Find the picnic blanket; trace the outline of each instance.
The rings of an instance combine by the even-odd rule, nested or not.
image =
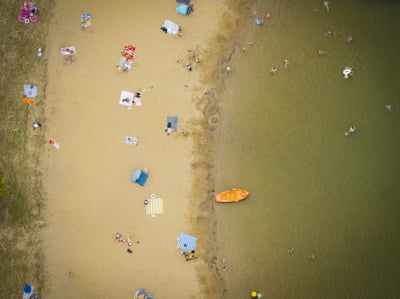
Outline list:
[[[61,55],[65,56],[72,55],[77,53],[75,46],[70,46],[62,48],[60,50]]]
[[[195,250],[195,249],[197,245],[197,238],[183,233],[182,232],[179,236],[177,246],[177,248],[179,248],[190,251]]]
[[[172,35],[177,35],[179,34],[181,29],[180,25],[177,24],[169,20],[165,20],[163,26],[162,25],[161,30]]]
[[[160,198],[150,198],[152,199],[148,199],[148,202],[146,206],[146,214],[148,215],[163,214],[163,200]]]

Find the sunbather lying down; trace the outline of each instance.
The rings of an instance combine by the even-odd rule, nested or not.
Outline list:
[[[134,146],[138,145],[139,139],[140,138],[136,137],[126,136],[125,139],[125,143],[131,145],[136,145]]]

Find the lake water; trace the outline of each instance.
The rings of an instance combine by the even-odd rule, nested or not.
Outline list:
[[[250,291],[254,289],[263,293],[265,298],[283,299],[344,298],[400,298],[400,231],[400,75],[400,33],[400,4],[396,1],[363,1],[351,0],[331,1],[328,13],[322,1],[255,1],[241,13],[248,18],[246,25],[237,32],[237,50],[231,61],[232,72],[228,76],[222,102],[218,128],[216,163],[216,191],[243,187],[252,192],[248,199],[240,203],[216,205],[218,255],[225,258],[226,271],[221,271],[226,283],[226,299],[249,298]],[[255,11],[265,21],[262,26],[255,25],[248,12]],[[341,72],[347,65],[355,70],[354,77],[345,80]],[[353,124],[357,131],[347,138],[343,132]],[[284,70],[282,59],[287,59],[290,65]],[[270,20],[263,17],[265,12],[272,14]],[[276,67],[276,74],[270,74],[271,67]],[[240,47],[247,47],[245,53],[240,52]],[[255,41],[255,48],[247,42]],[[391,112],[385,106],[391,104]]]

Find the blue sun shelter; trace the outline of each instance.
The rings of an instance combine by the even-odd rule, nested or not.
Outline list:
[[[138,169],[137,169],[132,173],[131,178],[131,180],[132,182],[141,186],[144,186],[146,183],[148,178],[148,174],[144,170]]]
[[[147,292],[143,289],[145,288],[140,288],[135,294],[134,299],[154,299],[154,294],[150,292]]]
[[[177,248],[179,248],[188,251],[194,251],[197,245],[197,238],[193,236],[188,235],[183,233],[182,232],[179,236],[177,244]]]
[[[185,16],[189,15],[193,9],[192,5],[188,4],[180,4],[176,6],[176,11],[177,13],[182,15]]]
[[[165,131],[168,133],[175,132],[179,131],[178,130],[178,117],[176,116],[167,116]]]

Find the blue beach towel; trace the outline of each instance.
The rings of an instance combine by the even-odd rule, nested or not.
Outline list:
[[[197,238],[183,233],[181,233],[178,240],[177,247],[178,248],[180,248],[189,251],[195,250],[195,249],[197,245]]]

